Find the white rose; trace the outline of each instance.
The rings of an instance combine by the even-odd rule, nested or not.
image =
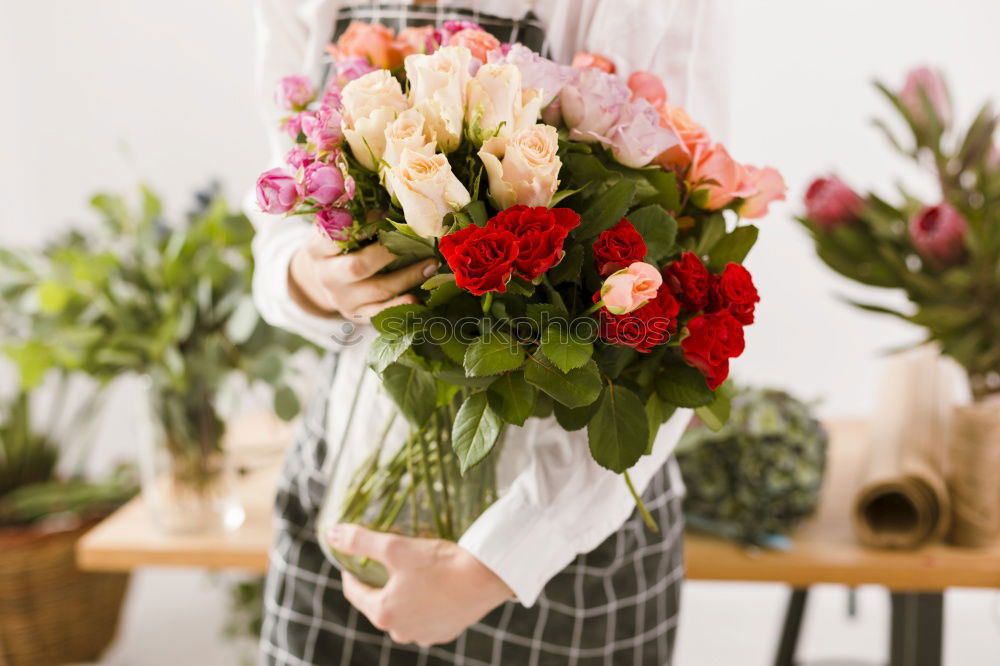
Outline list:
[[[469,81],[467,96],[467,122],[470,134],[477,144],[494,137],[506,140],[514,133],[531,126],[537,121],[541,106],[541,96],[537,90],[522,91],[522,76],[520,70],[513,64],[488,64],[480,67],[474,78]]]
[[[399,83],[387,70],[375,70],[350,82],[342,89],[342,125],[345,137],[356,159],[368,169],[375,170],[385,148],[385,128],[398,114],[407,108],[407,103]]]
[[[440,236],[443,232],[443,219],[445,215],[470,204],[471,198],[467,190],[455,176],[445,155],[440,153],[429,156],[408,148],[403,150],[398,165],[387,171],[387,177],[391,179],[394,192],[403,210],[407,224],[421,237]]]
[[[553,126],[537,124],[513,134],[505,145],[497,139],[487,141],[479,152],[489,178],[489,190],[498,205],[504,209],[514,205],[547,206],[558,187],[561,162],[558,156],[558,133]]]
[[[382,166],[380,170],[382,174],[384,183],[390,194],[394,194],[393,186],[390,178],[386,177],[386,170],[398,167],[403,152],[407,149],[413,150],[428,156],[433,156],[435,152],[435,145],[426,135],[424,117],[414,109],[409,109],[399,114],[395,119],[386,126],[384,134],[385,148],[382,157]]]
[[[410,88],[409,97],[411,106],[419,111],[424,116],[428,133],[437,143],[439,149],[445,152],[451,152],[461,143],[465,108],[465,95],[468,82],[471,53],[466,47],[442,47],[432,54],[412,54],[405,58],[404,65]]]
[[[660,154],[678,143],[677,137],[668,129],[661,126],[659,113],[647,100],[640,98],[625,106],[616,123],[608,132],[608,142],[617,161],[629,167],[638,168],[647,166]]]

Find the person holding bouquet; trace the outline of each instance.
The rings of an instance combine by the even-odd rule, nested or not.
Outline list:
[[[338,551],[381,561],[391,573],[391,583],[377,590],[336,569],[324,556],[316,536],[316,519],[327,481],[322,471],[334,452],[326,431],[330,410],[346,409],[352,399],[325,382],[315,396],[288,456],[278,490],[275,539],[265,593],[261,654],[267,664],[665,664],[671,662],[683,573],[681,481],[671,452],[691,413],[681,409],[662,427],[651,452],[632,469],[635,487],[661,529],[648,530],[620,476],[594,463],[583,431],[565,432],[549,416],[540,424],[517,483],[457,543],[374,532],[355,525],[337,525],[324,536]],[[272,92],[290,72],[303,73],[321,84],[328,44],[345,54],[364,55],[358,66],[400,67],[399,53],[419,53],[446,40],[481,53],[515,42],[560,62],[628,73],[645,69],[663,78],[672,104],[692,110],[717,133],[725,126],[727,2],[608,0],[472,0],[434,3],[342,2],[335,0],[258,0],[256,10],[260,40],[259,81],[265,118],[276,127]],[[385,308],[418,301],[411,291],[439,271],[437,260],[429,259],[386,272],[396,255],[377,242],[345,255],[330,236],[318,234],[306,218],[266,214],[255,202],[246,208],[256,225],[254,290],[258,308],[267,322],[302,334],[328,350],[320,374],[330,378],[338,364],[364,363],[366,348],[341,343],[344,323],[364,324]],[[310,129],[294,126],[270,135],[275,161],[293,160],[291,136]],[[277,174],[261,196],[280,210],[283,183]],[[657,85],[637,77],[629,82],[635,94],[658,96]],[[294,107],[299,90],[285,78],[283,98]],[[339,196],[343,182],[322,182],[317,173],[315,188],[333,188]]]

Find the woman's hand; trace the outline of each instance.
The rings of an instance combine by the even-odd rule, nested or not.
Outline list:
[[[422,646],[453,641],[467,628],[500,604],[514,597],[509,587],[489,569],[455,543],[438,539],[412,538],[376,532],[353,525],[342,524],[333,526],[327,535],[333,547],[346,554],[371,558],[385,565],[390,575],[387,585],[381,589],[371,588],[345,572],[343,576],[344,596],[378,628],[387,632],[394,641],[401,643],[416,643]]]
[[[438,262],[432,258],[390,273],[376,274],[397,257],[378,242],[344,256],[338,245],[321,234],[314,234],[294,255],[289,265],[289,290],[293,299],[307,311],[322,316],[331,316],[338,313],[349,319],[366,321],[385,308],[397,305],[418,302],[415,296],[402,293],[420,284],[437,271]]]

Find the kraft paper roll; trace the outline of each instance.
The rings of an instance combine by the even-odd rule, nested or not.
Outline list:
[[[949,528],[951,513],[945,470],[953,385],[936,349],[930,345],[891,356],[882,378],[877,409],[872,419],[869,446],[870,454],[863,483],[857,494],[853,510],[855,530],[859,539],[867,545],[885,548],[914,548],[926,542],[942,538]]]

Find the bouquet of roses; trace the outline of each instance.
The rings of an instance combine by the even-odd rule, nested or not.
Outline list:
[[[496,478],[488,461],[505,432],[534,416],[552,415],[566,431],[586,428],[591,454],[599,465],[623,475],[651,529],[657,529],[628,478],[628,469],[650,450],[658,429],[678,407],[693,408],[710,425],[721,426],[729,411],[724,383],[731,359],[744,352],[743,327],[753,322],[758,293],[741,263],[757,238],[757,229],[725,217],[763,217],[771,201],[784,198],[785,185],[776,170],[741,165],[681,108],[670,105],[662,82],[646,71],[619,78],[606,58],[582,55],[574,67],[553,63],[519,44],[502,44],[475,24],[449,22],[440,29],[408,29],[397,35],[381,26],[353,25],[336,45],[330,78],[320,93],[302,76],[283,80],[278,97],[290,113],[283,124],[295,141],[286,166],[263,173],[257,187],[260,206],[266,212],[313,216],[318,227],[348,252],[377,240],[399,256],[395,267],[438,256],[442,270],[421,286],[419,304],[391,307],[372,318],[377,335],[367,360],[408,425],[393,456],[382,451],[393,425],[366,433],[382,434],[370,463],[360,466],[334,519],[365,522],[376,529],[455,539],[496,496]],[[345,563],[366,578],[363,563]]]

